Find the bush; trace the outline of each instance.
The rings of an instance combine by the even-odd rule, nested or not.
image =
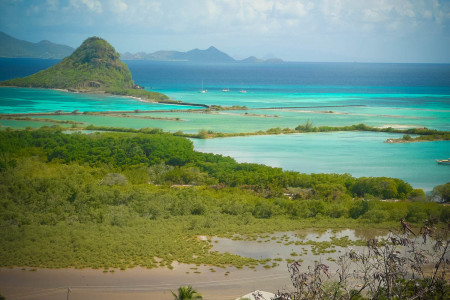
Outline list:
[[[432,198],[436,199],[436,201],[447,203],[450,202],[450,182],[447,183],[442,185],[439,185],[437,186],[433,189],[432,194]]]
[[[367,201],[363,200],[357,200],[352,206],[349,211],[349,215],[351,218],[356,219],[367,212],[369,210],[369,206]]]
[[[127,183],[127,179],[124,175],[116,173],[109,173],[105,175],[101,181],[100,184],[105,185],[126,185]]]

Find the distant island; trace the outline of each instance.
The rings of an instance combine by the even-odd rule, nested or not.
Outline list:
[[[152,53],[139,52],[134,54],[128,52],[121,54],[121,58],[125,60],[141,60],[164,61],[182,61],[186,62],[209,63],[281,63],[284,61],[277,58],[273,58],[265,60],[251,56],[242,60],[237,60],[225,53],[212,46],[205,50],[195,49],[186,52],[174,51],[159,51]]]
[[[0,86],[28,87],[37,88],[62,89],[72,92],[102,92],[127,96],[132,96],[147,100],[159,102],[176,102],[170,100],[167,96],[160,93],[146,91],[141,87],[134,84],[132,77],[127,65],[120,60],[119,55],[111,45],[106,41],[98,37],[92,37],[87,39],[70,55],[51,67],[32,75],[22,78],[17,78],[0,82]]]
[[[237,60],[225,53],[212,46],[205,50],[195,49],[186,52],[174,51],[159,51],[151,53],[140,52],[133,54],[128,52],[120,54],[120,58],[124,60],[140,60],[163,61],[196,62],[197,63],[282,63],[283,60],[276,58],[271,58],[266,60],[257,58],[252,56],[242,60]],[[15,58],[32,58],[55,59],[61,59],[72,54],[74,50],[72,47],[56,44],[49,41],[42,41],[38,43],[34,43],[17,39],[5,33],[0,32],[0,57]]]
[[[46,40],[42,41],[38,43],[34,43],[17,39],[3,32],[0,32],[0,57],[19,58],[31,58],[54,59],[61,59],[71,54],[74,50],[73,48],[65,45],[56,44]]]

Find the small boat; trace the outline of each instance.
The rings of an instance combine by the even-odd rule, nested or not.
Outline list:
[[[229,92],[230,91],[229,88],[226,88],[222,89],[222,92]]]
[[[248,91],[244,90],[240,90],[240,93],[246,93]]]
[[[446,165],[450,165],[450,157],[449,159],[437,160],[435,161],[439,164]]]
[[[208,91],[203,88],[203,79],[202,81],[202,88],[200,92],[202,93],[206,93]]]

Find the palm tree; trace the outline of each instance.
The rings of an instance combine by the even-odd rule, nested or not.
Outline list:
[[[178,290],[178,294],[175,294],[172,290],[171,292],[174,297],[174,300],[199,300],[203,299],[202,295],[195,290],[194,290],[192,286],[188,285],[177,288],[179,289]]]

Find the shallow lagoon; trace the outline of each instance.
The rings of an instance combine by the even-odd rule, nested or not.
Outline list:
[[[132,111],[137,109],[142,110],[192,109],[199,108],[194,107],[143,102],[132,98],[101,94],[79,94],[47,89],[19,88],[14,88],[2,87],[0,90],[0,113],[23,113],[54,112],[60,110],[67,112],[71,112],[77,109],[79,112],[90,111]]]
[[[382,176],[398,178],[405,180],[415,188],[421,188],[429,192],[436,185],[443,184],[450,181],[450,167],[443,165],[438,165],[434,159],[443,158],[449,156],[450,141],[390,144],[383,142],[388,138],[397,138],[402,136],[395,134],[364,132],[337,132],[333,133],[302,134],[267,136],[239,137],[202,140],[193,140],[196,150],[204,152],[210,152],[232,157],[241,162],[252,162],[304,173],[349,173],[355,177]]]
[[[148,104],[133,99],[102,95],[71,94],[53,90],[6,88],[0,88],[0,112],[72,111],[76,109],[80,111],[155,110],[159,111],[169,109],[178,111],[136,114],[137,117],[150,116],[154,119],[134,118],[132,113],[125,117],[106,115],[44,116],[48,118],[74,121],[103,126],[128,127],[138,128],[153,127],[175,132],[197,133],[201,128],[218,132],[253,132],[276,127],[293,128],[310,120],[316,126],[342,126],[364,123],[370,126],[403,128],[414,127],[424,127],[450,131],[450,65],[404,64],[328,64],[290,63],[272,65],[262,64],[223,64],[213,65],[134,61],[128,61],[129,67],[136,83],[166,94],[174,99],[189,102],[222,105],[244,105],[252,109],[239,111],[224,111],[217,113],[196,113],[180,111],[189,107],[172,105]],[[450,167],[436,165],[435,160],[450,157],[450,142],[435,142],[404,144],[384,144],[386,138],[400,136],[379,133],[339,132],[333,133],[251,137],[193,141],[199,151],[219,153],[231,156],[242,162],[254,162],[306,173],[349,173],[355,176],[386,176],[404,179],[416,188],[423,188],[428,191],[436,185],[450,181]],[[14,60],[2,59],[0,63],[0,70],[19,70],[17,74],[1,73],[4,78],[27,75],[37,70],[20,70]],[[1,120],[2,127],[24,128],[28,126],[55,125],[49,122],[41,122]],[[199,93],[203,81],[207,94]],[[230,92],[222,92],[222,88],[229,88]],[[27,61],[31,67],[34,61]],[[256,109],[264,107],[273,109]],[[60,124],[65,127],[72,125]]]
[[[170,112],[162,111],[151,113],[128,114],[121,120],[120,115],[104,115],[100,116],[84,115],[45,116],[45,118],[52,118],[60,120],[72,120],[102,126],[114,126],[138,128],[147,127],[161,128],[167,131],[182,131],[188,133],[196,133],[202,129],[228,133],[243,132],[254,132],[276,127],[287,128],[293,128],[310,120],[316,126],[344,126],[363,123],[370,126],[402,128],[421,127],[435,128],[443,130],[450,130],[449,111],[399,109],[395,110],[391,109],[373,109],[365,107],[357,108],[335,108],[331,111],[320,109],[281,109],[259,110],[226,111],[206,113],[193,111],[189,112],[178,110],[183,107],[178,106],[176,110]],[[17,128],[24,128],[29,125],[19,121],[9,124],[2,121],[2,125]],[[143,120],[147,116],[155,119]]]

